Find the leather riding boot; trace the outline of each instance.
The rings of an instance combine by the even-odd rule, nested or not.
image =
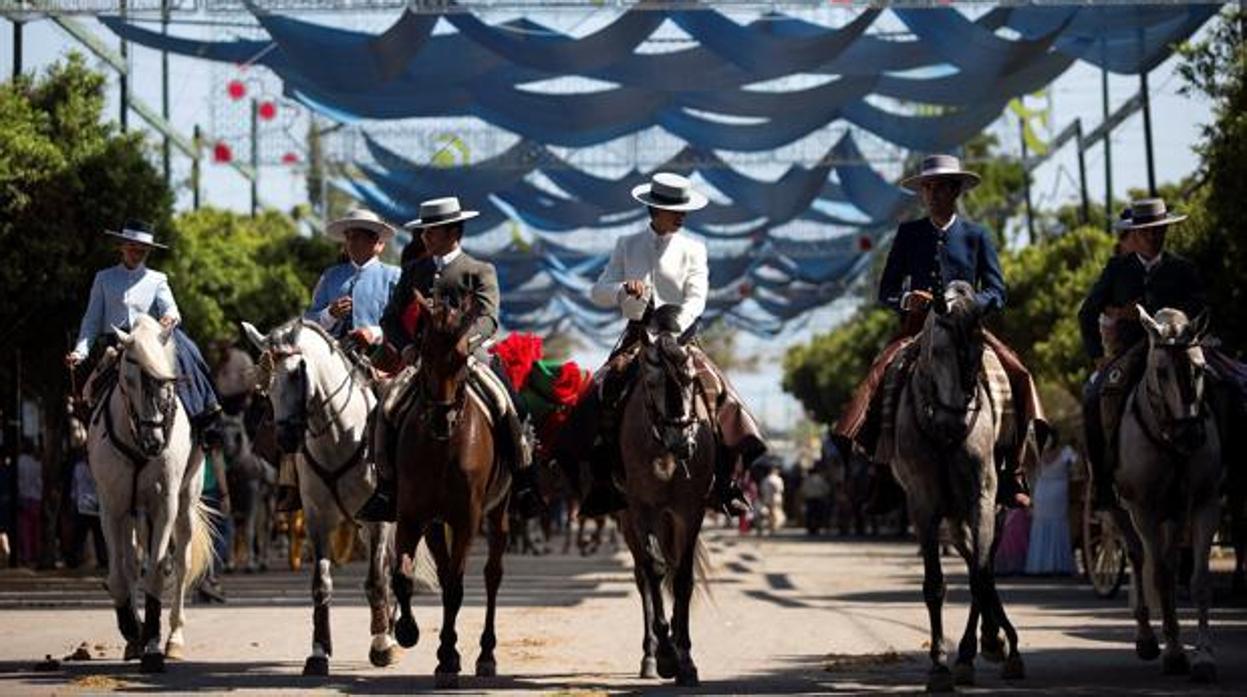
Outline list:
[[[1104,389],[1100,399],[1100,408],[1101,426],[1104,437],[1103,456],[1099,462],[1099,466],[1093,473],[1093,510],[1109,510],[1119,505],[1114,481],[1118,458],[1118,436],[1123,407],[1127,394],[1124,390],[1114,389]]]
[[[717,449],[714,478],[712,508],[722,512],[731,518],[748,512],[750,507],[746,498],[735,477],[735,464],[738,458],[743,462],[752,461],[756,456],[747,459],[743,453],[747,451],[747,446],[743,445],[734,451],[721,447]]]
[[[277,492],[275,506],[277,512],[293,513],[301,509],[301,498],[297,478],[297,469],[294,455],[282,455],[280,460]]]
[[[391,522],[397,518],[395,477],[391,455],[396,448],[397,429],[393,427],[387,416],[378,410],[372,432],[370,446],[377,479],[376,487],[370,497],[356,513],[356,519],[368,522]]]

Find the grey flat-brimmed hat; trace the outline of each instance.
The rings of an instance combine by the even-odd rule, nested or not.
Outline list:
[[[452,196],[428,200],[421,203],[418,218],[405,223],[403,227],[410,230],[427,228],[455,223],[477,217],[480,212],[471,210],[463,210],[457,197]]]
[[[924,181],[939,178],[951,178],[958,179],[961,183],[961,192],[968,191],[979,184],[981,178],[976,173],[962,169],[959,159],[954,156],[941,154],[927,156],[923,161],[919,173],[903,179],[900,183],[902,187],[911,191],[917,192]]]
[[[1175,215],[1167,211],[1165,200],[1158,198],[1150,198],[1133,201],[1130,207],[1123,212],[1121,219],[1116,222],[1114,226],[1117,231],[1124,231],[1148,228],[1173,224],[1184,220],[1189,216],[1183,215]]]
[[[387,241],[395,235],[396,230],[370,209],[356,208],[348,211],[344,216],[329,223],[326,227],[325,233],[329,238],[340,241],[345,240],[345,233],[352,229],[362,229],[371,230]]]
[[[158,249],[168,249],[167,245],[155,242],[153,226],[144,221],[131,219],[125,222],[120,230],[105,230],[106,235],[118,238],[123,241]]]
[[[634,199],[650,207],[682,212],[694,211],[705,207],[708,202],[707,197],[694,189],[689,179],[680,175],[672,173],[660,172],[653,175],[650,182],[636,187],[631,192]]]

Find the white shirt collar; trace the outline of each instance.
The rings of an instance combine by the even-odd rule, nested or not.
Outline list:
[[[956,213],[953,213],[949,219],[946,224],[941,226],[936,224],[932,218],[931,220],[931,224],[938,229],[942,231],[946,232],[956,223],[957,219]]]
[[[368,259],[365,263],[361,265],[355,263],[352,259],[350,262],[357,272],[366,269],[375,264],[378,263],[378,256],[373,256]]]
[[[443,269],[459,257],[462,253],[462,247],[456,247],[452,250],[443,256],[438,257],[434,257],[436,263],[439,270]]]
[[[662,245],[668,243],[679,233],[678,229],[671,233],[663,234],[654,229],[651,222],[649,229],[656,245]]]
[[[118,268],[124,273],[130,275],[140,275],[146,272],[146,268],[145,263],[141,263],[132,269],[126,266],[124,262],[118,264]]]
[[[1149,261],[1136,251],[1136,256],[1146,271],[1150,272],[1156,268],[1161,262],[1163,258],[1164,253],[1163,251]]]

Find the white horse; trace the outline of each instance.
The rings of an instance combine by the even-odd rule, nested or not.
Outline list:
[[[89,461],[97,485],[103,530],[109,553],[109,591],[114,601],[119,628],[126,640],[125,659],[141,656],[142,672],[163,672],[165,655],[176,660],[184,657],[184,599],[187,588],[202,576],[211,562],[212,549],[207,509],[201,504],[203,453],[193,442],[189,418],[176,393],[176,362],[173,343],[156,319],[140,315],[130,334],[114,329],[120,341],[117,382],[100,398],[92,416],[88,435]],[[165,576],[176,575],[166,653],[161,652],[161,597]],[[142,585],[145,596],[145,618],[140,628],[134,602],[139,570],[138,538],[147,540]],[[145,536],[136,524],[145,518],[150,527]]]
[[[1136,653],[1145,660],[1153,660],[1161,653],[1149,620],[1149,608],[1161,610],[1165,643],[1163,670],[1165,674],[1189,674],[1197,682],[1215,682],[1216,673],[1209,619],[1211,592],[1209,573],[1210,548],[1220,520],[1220,486],[1223,473],[1220,432],[1204,394],[1206,365],[1201,343],[1206,324],[1204,316],[1191,321],[1179,310],[1161,309],[1153,319],[1141,306],[1137,313],[1150,338],[1144,376],[1129,395],[1119,433],[1119,465],[1114,477],[1124,508],[1133,524],[1125,526],[1133,573],[1131,603],[1136,619]],[[1178,558],[1188,523],[1195,566],[1189,587],[1198,609],[1198,630],[1193,663],[1187,658],[1179,633],[1176,605]]]
[[[251,323],[242,323],[249,340],[266,354],[260,363],[273,366],[269,390],[280,449],[289,454],[297,454],[299,481],[306,523],[316,559],[313,570],[314,626],[312,652],[305,662],[304,675],[328,676],[328,659],[332,652],[329,610],[332,594],[330,537],[343,521],[350,521],[376,488],[375,472],[365,462],[365,447],[369,437],[370,417],[378,402],[367,379],[331,337],[317,324],[297,319],[278,327],[265,337]],[[369,549],[369,571],[364,585],[371,610],[372,641],[368,657],[374,666],[394,665],[402,654],[393,636],[394,605],[387,581],[393,548],[394,524],[364,523]]]

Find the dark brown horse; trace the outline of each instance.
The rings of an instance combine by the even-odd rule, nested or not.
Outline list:
[[[416,300],[424,305],[424,330],[419,350],[421,364],[414,389],[421,391],[414,407],[402,418],[395,454],[398,501],[396,548],[399,561],[391,580],[401,613],[396,628],[397,641],[406,648],[416,645],[420,633],[410,608],[418,543],[425,536],[436,565],[442,593],[443,617],[435,676],[438,689],[457,687],[460,665],[455,624],[463,599],[465,566],[471,544],[486,517],[489,554],[484,571],[487,593],[487,612],[475,674],[492,677],[496,672],[495,606],[503,573],[502,558],[508,538],[507,502],[510,471],[498,459],[487,409],[467,388],[470,353],[467,336],[475,315],[440,303],[434,304],[418,296]]]
[[[712,484],[717,443],[704,402],[695,396],[691,385],[681,390],[681,398],[686,401],[685,413],[694,415],[694,455],[686,464],[679,463],[663,443],[665,429],[683,427],[662,421],[662,404],[669,379],[659,361],[657,346],[647,345],[641,353],[639,377],[624,405],[619,438],[628,506],[620,515],[620,525],[634,560],[634,575],[643,603],[644,631],[641,677],[675,679],[679,686],[698,686],[699,675],[691,654],[690,606],[698,573],[704,568],[705,553],[699,538],[708,493]],[[664,585],[672,594],[673,606],[670,622],[664,608]]]

